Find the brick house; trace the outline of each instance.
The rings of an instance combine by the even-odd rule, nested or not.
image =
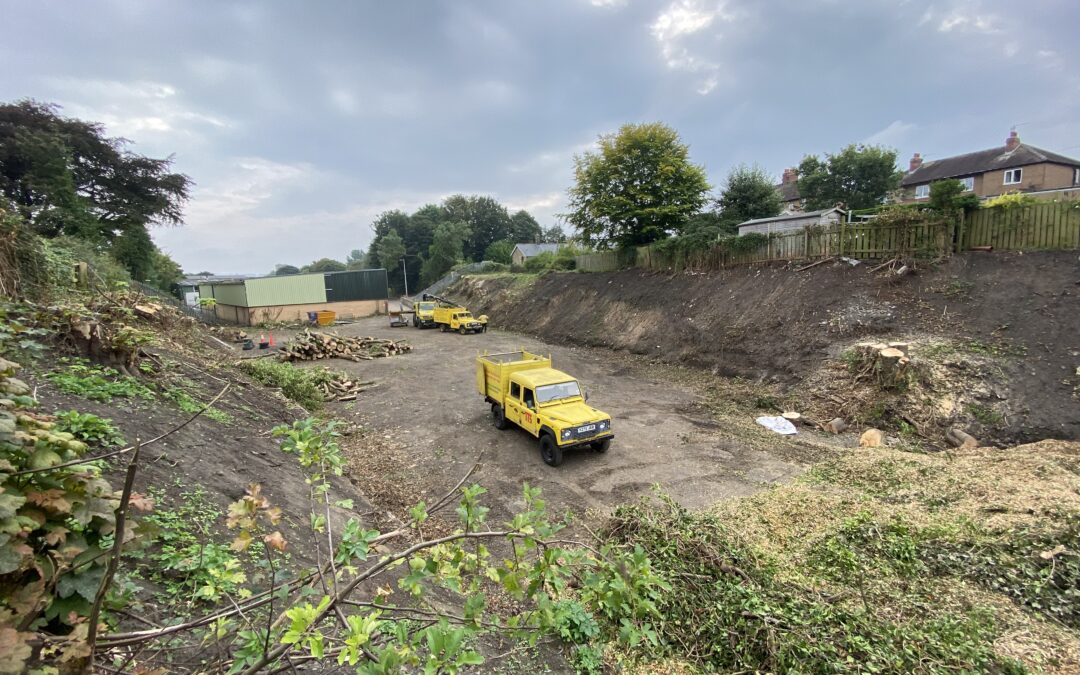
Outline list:
[[[804,203],[799,192],[798,185],[798,170],[795,168],[786,168],[783,173],[781,183],[775,186],[780,198],[782,207],[781,214],[788,214],[802,211],[804,207]]]
[[[1012,130],[1004,146],[926,162],[918,152],[911,159],[908,171],[901,181],[901,202],[908,203],[929,199],[930,183],[946,179],[960,179],[967,189],[984,199],[1012,192],[1029,193],[1038,198],[1053,199],[1080,199],[1080,161],[1023,143],[1016,132]]]

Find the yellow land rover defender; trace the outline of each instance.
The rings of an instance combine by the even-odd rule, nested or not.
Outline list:
[[[436,307],[436,302],[432,301],[422,301],[414,303],[413,325],[418,328],[434,327],[436,325],[434,319],[434,311]]]
[[[477,360],[477,385],[480,393],[490,405],[495,426],[505,430],[512,422],[539,439],[542,459],[550,466],[561,465],[564,450],[588,448],[601,453],[608,451],[613,434],[609,415],[586,404],[587,398],[575,378],[552,367],[551,359],[523,351],[479,356]]]
[[[487,332],[488,317],[484,314],[474,318],[467,308],[453,301],[431,294],[423,294],[421,304],[433,303],[432,316],[432,324],[438,326],[442,332],[453,331],[463,334]]]

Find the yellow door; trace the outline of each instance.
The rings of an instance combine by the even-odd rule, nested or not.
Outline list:
[[[521,418],[520,425],[535,436],[538,435],[540,425],[533,389],[522,387]]]
[[[504,414],[506,419],[516,424],[521,424],[523,406],[520,400],[521,392],[521,387],[519,383],[511,382],[509,385],[509,391],[505,398],[505,405]]]

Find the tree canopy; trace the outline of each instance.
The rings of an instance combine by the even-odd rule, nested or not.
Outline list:
[[[301,273],[307,273],[334,272],[346,270],[346,265],[340,261],[328,258],[322,258],[301,268]]]
[[[826,154],[824,160],[810,154],[800,162],[798,186],[800,194],[806,201],[806,208],[810,210],[830,208],[840,204],[850,209],[863,209],[875,207],[882,203],[890,193],[898,187],[903,174],[896,166],[896,151],[877,146],[851,144],[836,154]]]
[[[955,179],[948,179],[934,182],[930,185],[930,197],[927,206],[932,210],[943,212],[971,211],[979,208],[980,201],[977,195],[967,190],[962,181]]]
[[[469,225],[464,222],[458,221],[441,223],[435,230],[433,241],[429,249],[429,254],[423,263],[422,274],[422,282],[427,285],[435,282],[445,274],[455,265],[463,261],[465,246],[471,235]]]
[[[155,282],[179,277],[176,265],[152,243],[147,228],[154,225],[179,225],[192,181],[185,175],[171,172],[172,158],[155,159],[129,151],[127,140],[107,137],[103,125],[60,116],[56,105],[25,100],[0,106],[0,206],[21,215],[38,234],[49,238],[68,234],[106,248],[138,280]]]
[[[575,157],[575,184],[569,190],[570,212],[563,217],[579,231],[585,241],[602,247],[643,245],[666,237],[680,229],[688,217],[698,212],[706,202],[709,187],[704,168],[690,162],[688,149],[675,130],[661,123],[625,124],[618,133],[600,136],[597,152],[588,152]]]
[[[717,205],[718,212],[727,229],[734,231],[738,224],[752,219],[773,217],[779,215],[782,209],[780,196],[776,189],[772,177],[760,167],[756,165],[750,166],[743,164],[733,168],[725,179]]]
[[[292,275],[301,273],[300,269],[295,266],[287,264],[278,264],[273,273],[276,276]]]
[[[510,240],[500,240],[489,245],[485,251],[483,259],[504,264],[510,264],[515,243]]]
[[[450,269],[446,265],[449,254],[456,254],[454,264],[463,260],[479,261],[487,258],[488,248],[494,243],[505,240],[513,242],[535,242],[542,237],[542,228],[528,211],[518,210],[511,215],[507,209],[493,198],[484,196],[452,195],[439,204],[424,205],[411,214],[398,210],[387,211],[379,215],[371,225],[375,235],[368,249],[366,265],[370,267],[382,267],[388,270],[388,282],[392,288],[403,291],[405,286],[400,261],[405,257],[409,290],[417,289],[433,270]],[[459,254],[451,249],[447,255],[447,241],[443,241],[437,248],[441,262],[425,265],[432,255],[432,249],[439,226],[447,224],[463,224],[468,232]],[[392,247],[384,252],[383,241],[392,231],[399,240],[403,250]]]

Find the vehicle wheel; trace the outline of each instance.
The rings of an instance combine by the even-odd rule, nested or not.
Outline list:
[[[419,323],[418,319],[414,316],[412,321],[413,325],[415,328],[419,328]]]
[[[611,440],[612,439],[608,438],[593,442],[591,447],[595,451],[599,453],[606,453],[610,446]]]
[[[540,447],[542,458],[547,465],[554,466],[559,466],[563,460],[563,455],[562,450],[557,444],[554,438],[549,434],[543,434],[540,439]]]
[[[505,430],[509,426],[505,416],[503,407],[497,404],[492,404],[491,411],[492,409],[493,422],[495,427],[500,430]]]
[[[468,334],[466,333],[468,332],[465,327],[461,327],[460,329],[459,327],[459,333],[462,335]]]
[[[441,333],[442,332],[447,332],[447,327],[445,324],[441,324],[439,325]]]

